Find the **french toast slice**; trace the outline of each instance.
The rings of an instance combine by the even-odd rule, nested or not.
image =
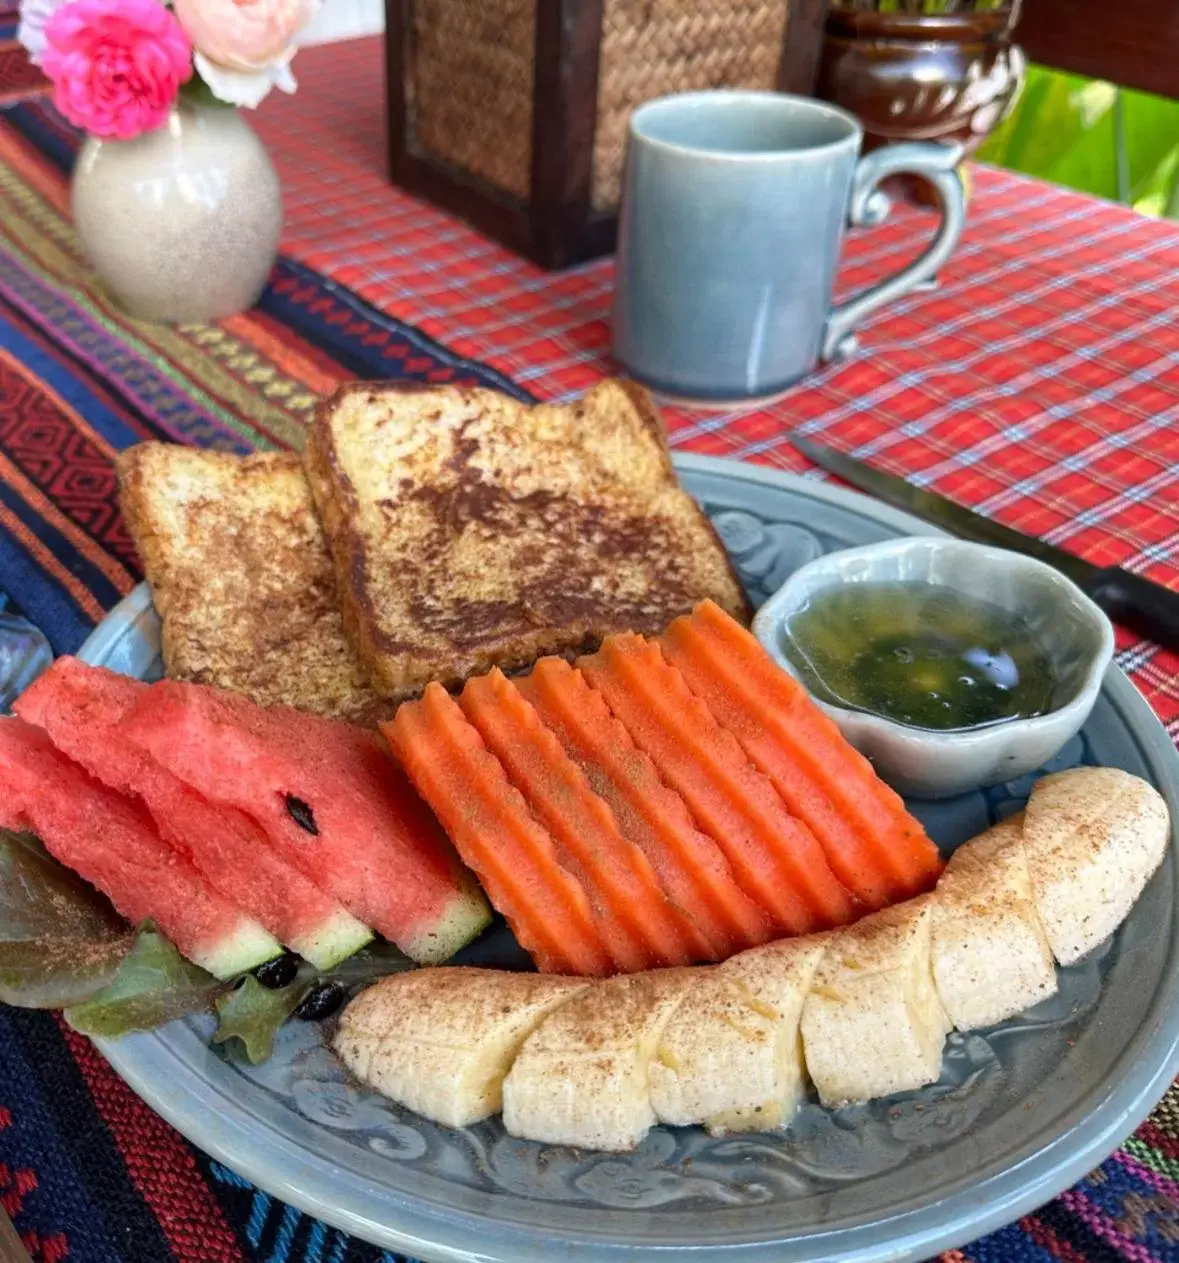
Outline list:
[[[266,453],[242,456],[149,441],[123,451],[117,461],[122,507],[162,621],[161,644],[166,671],[174,678],[219,686],[243,694],[263,706],[280,703],[325,716],[372,724],[390,711],[367,684],[357,657],[343,632],[330,557],[298,454]]]
[[[352,383],[321,404],[303,457],[333,556],[346,629],[376,689],[392,699],[413,696],[432,680],[452,685],[497,665],[509,672],[543,655],[581,651],[616,631],[655,633],[707,596],[743,620],[748,614],[747,601],[712,525],[675,477],[659,417],[642,390],[614,380],[601,383],[575,404],[527,406],[495,391],[447,386],[421,389]]]

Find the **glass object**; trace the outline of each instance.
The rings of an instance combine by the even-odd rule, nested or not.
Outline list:
[[[0,608],[0,712],[7,713],[18,695],[26,688],[53,662],[53,652],[43,633],[25,619]]]

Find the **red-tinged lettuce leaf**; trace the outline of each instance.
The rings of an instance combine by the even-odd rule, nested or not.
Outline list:
[[[212,1039],[217,1043],[225,1043],[232,1039],[240,1040],[248,1060],[253,1064],[263,1062],[271,1056],[277,1031],[296,1009],[320,976],[314,968],[303,963],[291,984],[280,988],[266,988],[251,975],[247,975],[236,988],[221,995],[215,1002],[220,1023]]]
[[[35,838],[0,829],[0,1001],[20,1007],[59,1008],[86,1000],[111,982],[134,941],[134,931],[100,893],[47,854]]]
[[[87,1035],[113,1037],[137,1030],[149,1030],[179,1017],[210,1008],[227,985],[181,956],[171,942],[152,927],[145,925],[140,931],[130,952],[122,962],[112,982],[86,1002],[65,1009],[65,1018],[75,1030]]]
[[[0,830],[0,1001],[24,1007],[63,1008],[70,1025],[83,1034],[112,1037],[131,1031],[151,1029],[175,1018],[215,1006],[221,1019],[215,1040],[240,1039],[251,1062],[264,1061],[271,1053],[275,1035],[316,983],[326,977],[342,983],[350,994],[388,974],[415,967],[393,944],[374,942],[324,976],[304,962],[291,985],[272,991],[247,975],[234,990],[181,957],[171,943],[148,923],[136,934],[101,894],[47,854],[35,838]]]

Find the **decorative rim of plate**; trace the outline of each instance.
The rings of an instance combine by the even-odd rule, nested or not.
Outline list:
[[[145,1102],[202,1149],[267,1192],[344,1231],[385,1248],[448,1263],[548,1263],[554,1245],[581,1250],[588,1261],[651,1259],[673,1248],[694,1259],[722,1259],[753,1263],[785,1263],[814,1258],[817,1243],[825,1256],[846,1263],[894,1263],[925,1258],[988,1233],[1045,1203],[1099,1165],[1147,1116],[1179,1072],[1179,953],[1170,953],[1149,1013],[1102,1083],[1057,1116],[1051,1141],[1027,1144],[974,1185],[939,1201],[833,1230],[786,1238],[764,1235],[738,1243],[694,1239],[638,1242],[593,1233],[567,1234],[558,1242],[542,1230],[503,1218],[492,1220],[380,1191],[383,1223],[372,1217],[374,1194],[324,1157],[309,1153],[279,1133],[259,1134],[257,1118],[223,1095],[212,1106],[191,1083],[190,1067],[155,1033],[94,1042],[109,1062]],[[772,485],[856,512],[902,534],[945,535],[919,519],[852,491],[774,469],[721,458],[676,455],[679,471]],[[1119,668],[1110,667],[1103,691],[1134,735],[1146,763],[1157,774],[1176,759],[1176,751],[1154,712]],[[103,621],[78,653],[86,660],[105,659],[126,632]],[[151,609],[148,588],[142,584],[122,604],[122,617],[134,620]],[[1172,771],[1159,777],[1173,814],[1179,820],[1179,777]],[[176,1074],[160,1074],[161,1058],[174,1062]]]

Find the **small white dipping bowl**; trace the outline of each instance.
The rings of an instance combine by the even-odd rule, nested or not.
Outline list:
[[[1113,628],[1104,613],[1074,584],[1050,566],[1009,551],[943,537],[911,537],[831,553],[800,568],[761,608],[754,620],[753,631],[775,660],[799,679],[803,678],[785,653],[784,622],[820,590],[838,584],[898,581],[937,585],[1016,613],[1031,629],[1053,662],[1059,681],[1053,709],[1040,717],[1008,720],[973,729],[941,731],[918,728],[820,701],[820,708],[833,717],[847,739],[873,762],[882,777],[902,794],[923,798],[941,798],[1016,778],[1044,764],[1081,728],[1095,703],[1114,650]]]

